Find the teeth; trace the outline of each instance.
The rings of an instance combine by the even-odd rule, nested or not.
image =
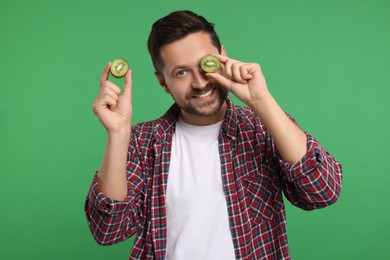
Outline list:
[[[209,91],[204,94],[195,96],[197,98],[204,98],[210,95],[213,91],[213,89]]]

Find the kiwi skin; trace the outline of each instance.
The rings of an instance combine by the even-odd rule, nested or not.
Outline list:
[[[126,74],[129,69],[129,67],[128,63],[125,59],[119,58],[117,58],[112,61],[110,69],[111,74],[116,78],[122,78]]]
[[[221,66],[221,64],[218,58],[212,55],[206,55],[201,59],[200,66],[204,71],[209,73],[213,73],[219,70]]]

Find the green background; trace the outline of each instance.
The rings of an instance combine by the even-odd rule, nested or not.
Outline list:
[[[70,0],[64,1],[0,0],[0,201],[0,259],[128,259],[132,239],[111,247],[97,246],[89,232],[83,210],[84,201],[95,170],[99,168],[105,143],[105,131],[91,111],[91,105],[99,89],[98,79],[105,64],[118,56],[128,59],[134,74],[134,123],[159,117],[171,104],[171,98],[162,91],[153,75],[153,69],[146,48],[146,40],[153,22],[175,9],[190,9],[203,15],[216,24],[216,28],[229,56],[236,59],[260,63],[271,91],[283,108],[295,117],[302,128],[315,135],[343,165],[344,173],[343,189],[339,201],[330,207],[308,213],[287,204],[287,216],[290,247],[294,259],[389,259],[390,226],[389,222],[390,204],[386,196],[390,180],[389,161],[389,114],[390,2],[386,0],[368,0],[306,1],[302,0],[202,1],[134,1]]]

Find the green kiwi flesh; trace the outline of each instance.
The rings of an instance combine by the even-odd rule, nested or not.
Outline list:
[[[219,70],[221,66],[221,64],[218,58],[212,55],[207,55],[203,57],[200,63],[201,68],[206,72],[211,73],[215,72]]]
[[[119,78],[124,77],[128,70],[129,70],[129,66],[127,61],[126,60],[121,58],[116,58],[118,59],[113,60],[110,69],[111,73],[114,77]]]

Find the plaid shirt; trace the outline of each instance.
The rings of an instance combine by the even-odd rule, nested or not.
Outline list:
[[[228,110],[218,137],[223,187],[227,203],[230,228],[237,259],[291,259],[288,247],[285,213],[282,192],[293,205],[306,210],[312,210],[330,205],[338,199],[341,186],[341,165],[311,135],[307,134],[307,153],[298,163],[292,164],[282,160],[268,131],[259,118],[248,108],[234,106],[228,97]],[[167,235],[167,225],[165,201],[172,140],[179,111],[177,106],[173,105],[164,116],[156,120],[133,126],[129,147],[127,171],[128,197],[122,202],[113,200],[104,196],[95,177],[89,191],[85,205],[85,210],[89,226],[96,241],[103,245],[110,245],[124,240],[136,234],[130,259],[165,259]]]

